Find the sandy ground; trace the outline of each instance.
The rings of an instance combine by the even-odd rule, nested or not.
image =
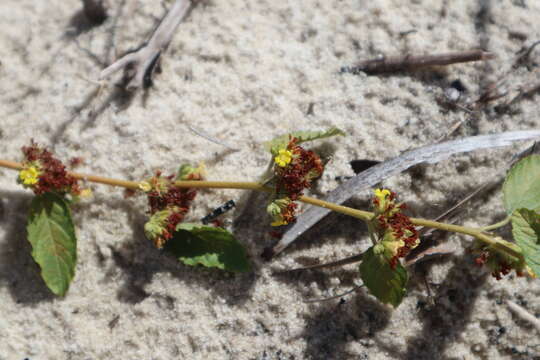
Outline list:
[[[195,8],[177,32],[150,91],[129,96],[109,87],[93,98],[97,73],[120,54],[141,44],[170,3],[148,0],[112,1],[111,17],[100,27],[88,28],[82,20],[80,0],[1,0],[0,5],[0,158],[21,160],[20,148],[32,139],[51,147],[61,159],[79,156],[85,159],[79,171],[139,181],[157,169],[172,173],[180,163],[205,161],[210,179],[256,180],[270,160],[260,142],[289,131],[341,127],[349,135],[317,146],[332,161],[312,194],[319,197],[339,185],[334,177],[353,174],[348,162],[354,159],[385,160],[409,148],[432,143],[446,135],[457,121],[465,122],[450,138],[539,127],[539,94],[518,101],[510,111],[496,111],[491,104],[474,117],[459,109],[447,109],[439,100],[456,79],[464,86],[463,99],[476,99],[485,85],[506,75],[511,89],[537,78],[540,49],[532,51],[530,65],[511,70],[518,51],[540,39],[540,2],[534,0],[378,1],[280,1],[210,0]],[[471,239],[458,236],[446,237],[458,247],[457,254],[413,268],[408,296],[396,311],[381,305],[363,290],[339,300],[309,304],[302,301],[341,293],[360,281],[354,266],[299,274],[272,275],[272,271],[350,256],[369,246],[364,225],[345,216],[330,216],[269,264],[258,257],[265,247],[273,244],[262,198],[238,191],[205,191],[199,195],[189,219],[196,220],[231,198],[241,205],[226,217],[237,238],[249,248],[254,272],[237,276],[207,269],[186,267],[152,247],[141,231],[146,217],[143,198],[124,199],[121,190],[95,186],[93,200],[77,205],[74,212],[79,237],[77,274],[66,298],[54,298],[43,285],[25,237],[25,218],[32,195],[16,184],[14,171],[1,169],[0,178],[0,359],[420,359],[540,359],[540,341],[534,328],[510,313],[504,301],[513,300],[535,315],[540,315],[540,282],[511,276],[498,282],[473,264],[473,257],[466,251]],[[400,193],[417,216],[434,217],[483,183],[499,181],[512,155],[526,144],[503,150],[478,152],[435,165],[422,167],[387,180],[384,185]],[[490,62],[457,65],[429,72],[379,76],[339,74],[339,68],[381,54],[432,53],[483,48],[498,55]],[[458,223],[486,225],[504,217],[499,190],[485,192],[462,209]],[[192,133],[188,125],[241,149],[233,153]],[[368,204],[365,192],[347,204],[363,208]],[[430,283],[431,297],[423,279]]]

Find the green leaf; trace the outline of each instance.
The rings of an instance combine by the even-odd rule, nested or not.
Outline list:
[[[538,212],[526,209],[518,209],[512,213],[512,231],[515,241],[521,249],[526,263],[533,271],[538,276],[540,276],[540,215]]]
[[[67,202],[61,197],[52,193],[47,193],[35,197],[32,202],[27,225],[28,239],[32,246],[32,256],[41,268],[41,276],[50,290],[55,294],[61,296],[65,295],[74,276],[77,256],[76,250],[77,242],[75,231],[70,212]]]
[[[380,301],[386,304],[390,304],[396,308],[401,302],[406,292],[406,287],[408,279],[408,275],[406,270],[399,262],[394,270],[383,256],[375,254],[373,246],[363,254],[362,261],[360,265],[360,274],[364,284],[369,290],[371,294],[375,296]]]
[[[275,157],[280,149],[284,149],[288,145],[290,138],[290,136],[298,139],[298,144],[305,142],[319,139],[326,138],[338,135],[344,136],[345,134],[343,131],[335,127],[330,128],[330,129],[322,131],[300,131],[294,132],[277,137],[272,140],[265,143],[265,145],[271,152]]]
[[[222,228],[185,223],[182,223],[177,226],[177,230],[171,239],[165,244],[165,249],[173,254],[186,265],[194,266],[199,264],[208,267],[215,267],[224,270],[236,272],[246,272],[250,270],[250,266],[245,249],[228,231]]]
[[[509,172],[503,185],[504,199],[504,204],[508,214],[512,214],[517,209],[525,208],[526,209],[540,211],[540,155],[531,155],[519,161]]]

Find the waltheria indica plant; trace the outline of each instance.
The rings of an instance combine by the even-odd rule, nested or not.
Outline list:
[[[405,212],[407,208],[404,202],[398,202],[396,193],[388,189],[374,189],[371,211],[359,210],[304,196],[302,192],[321,176],[324,170],[324,163],[316,153],[301,146],[306,142],[343,134],[341,130],[334,128],[321,132],[297,132],[279,137],[267,143],[271,158],[271,164],[260,182],[225,182],[204,180],[204,168],[182,165],[176,174],[164,177],[161,172],[156,172],[153,177],[136,182],[112,179],[68,172],[63,164],[48,151],[35,143],[23,148],[24,159],[22,163],[0,160],[0,166],[18,170],[17,181],[24,187],[33,191],[35,195],[30,207],[27,229],[33,257],[41,268],[41,276],[51,291],[57,295],[65,295],[74,276],[77,256],[77,239],[70,213],[70,204],[91,195],[91,190],[80,187],[79,180],[122,187],[146,195],[148,202],[148,220],[144,227],[145,236],[157,247],[171,253],[186,265],[200,265],[236,272],[251,271],[246,251],[230,232],[218,226],[182,222],[199,188],[230,188],[263,191],[269,193],[269,202],[266,209],[270,225],[278,227],[294,222],[299,201],[326,208],[355,217],[367,223],[372,246],[362,254],[362,261],[359,270],[364,286],[383,303],[397,307],[405,296],[408,277],[407,270],[401,263],[403,258],[422,241],[417,228],[423,226],[468,235],[474,239],[473,252],[477,254],[476,263],[489,269],[493,276],[499,279],[513,270],[519,276],[536,277],[540,272],[540,156],[532,155],[522,159],[508,173],[503,189],[507,219],[479,229],[408,217]],[[504,240],[492,231],[509,223],[511,221],[514,243]]]

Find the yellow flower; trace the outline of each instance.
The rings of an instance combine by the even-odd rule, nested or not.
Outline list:
[[[139,189],[143,191],[144,192],[148,192],[153,189],[150,183],[146,181],[141,181],[138,185]]]
[[[90,188],[86,188],[81,190],[79,196],[81,198],[88,198],[92,196],[93,194],[92,190]]]
[[[282,150],[279,150],[278,154],[274,159],[276,164],[281,167],[285,167],[286,166],[291,162],[292,158],[292,152],[285,149],[280,149]]]
[[[277,220],[279,221],[275,221],[271,223],[271,226],[275,226],[274,227],[278,226],[287,225],[288,223],[286,221],[282,220]]]
[[[388,189],[376,189],[374,192],[376,197],[380,200],[378,201],[383,201],[385,200],[388,195],[389,197],[391,193],[390,192]]]
[[[25,185],[30,186],[35,184],[38,182],[40,173],[36,166],[31,166],[29,167],[24,169],[20,171],[19,176],[20,181]]]

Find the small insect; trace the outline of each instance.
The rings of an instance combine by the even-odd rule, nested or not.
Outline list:
[[[213,221],[214,220],[219,216],[225,213],[235,207],[235,203],[234,200],[230,200],[226,202],[226,203],[215,209],[212,212],[201,219],[201,222],[206,225]]]

